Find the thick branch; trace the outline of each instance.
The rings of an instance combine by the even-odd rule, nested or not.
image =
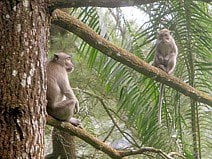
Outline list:
[[[86,7],[90,6],[95,7],[106,7],[111,8],[120,7],[133,6],[152,3],[155,2],[159,1],[157,0],[50,0],[49,5],[52,8],[62,8],[79,7]]]
[[[62,122],[55,119],[50,116],[48,116],[47,119],[47,124],[59,129],[70,134],[78,137],[87,143],[91,145],[95,148],[105,153],[114,159],[124,159],[125,156],[128,156],[138,154],[153,153],[157,154],[166,159],[170,159],[172,158],[168,156],[170,155],[165,153],[161,150],[150,147],[145,147],[138,150],[132,151],[134,150],[124,151],[119,151],[109,146],[105,143],[99,140],[84,130],[76,127],[67,122]],[[179,154],[178,153],[175,152],[175,154]],[[177,155],[179,156],[181,155]]]
[[[89,7],[87,6],[96,7],[105,7],[112,8],[119,7],[136,6],[142,5],[144,4],[148,4],[156,2],[160,2],[163,0],[50,0],[49,3],[49,7],[53,9],[60,8],[80,7]],[[206,2],[208,3],[212,1],[210,0],[195,0],[198,1]]]
[[[57,25],[75,34],[81,38],[86,42],[93,47],[97,49],[106,55],[112,58],[117,61],[121,62],[122,64],[126,65],[143,74],[150,78],[169,86],[185,95],[190,97],[195,100],[212,106],[212,97],[205,93],[197,90],[189,85],[185,83],[181,80],[162,71],[150,65],[136,56],[123,49],[116,46],[110,42],[103,38],[95,32],[89,27],[84,24],[77,19],[60,10],[56,9],[53,13],[53,18],[52,22]]]
[[[105,143],[99,140],[90,134],[88,133],[84,130],[80,128],[75,127],[69,123],[67,122],[61,122],[49,116],[47,118],[47,124],[55,127],[61,130],[70,134],[78,137],[87,143],[91,145],[97,149],[102,151],[107,154],[112,158],[119,159],[121,158],[119,152],[111,147],[109,146]]]

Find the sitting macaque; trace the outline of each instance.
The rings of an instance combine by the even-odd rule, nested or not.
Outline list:
[[[153,66],[157,67],[169,74],[173,73],[174,70],[176,66],[178,51],[178,49],[174,39],[170,33],[171,32],[167,29],[163,29],[159,31],[157,40],[156,45],[156,53],[154,59]],[[158,121],[159,125],[161,125],[162,107],[162,100],[164,89],[164,84],[161,84],[160,89],[159,102],[158,107]]]
[[[77,113],[79,110],[79,103],[70,85],[68,77],[68,72],[69,72],[73,71],[74,67],[71,61],[71,57],[67,54],[61,52],[54,54],[54,55],[53,59],[48,62],[46,71],[47,77],[47,113],[58,120],[70,122],[72,124],[76,126],[80,126],[80,120],[73,118],[74,113]],[[59,157],[62,159],[71,158],[68,156],[72,156],[72,158],[75,158],[74,136],[72,136],[55,128],[54,128],[52,133],[53,147],[53,152],[45,157],[45,159],[55,159]]]
[[[53,59],[47,63],[47,67],[46,71],[47,75],[47,113],[57,119],[63,121],[71,122],[72,124],[77,126],[81,122],[77,119],[73,118],[74,113],[77,113],[79,110],[79,103],[70,85],[68,77],[68,72],[69,72],[73,71],[74,67],[71,61],[71,57],[68,55],[62,52],[54,54],[55,55]]]
[[[174,39],[171,35],[169,30],[167,29],[163,29],[159,31],[157,40],[156,45],[156,53],[154,59],[153,66],[157,67],[161,69],[167,73],[170,74],[174,71],[176,65],[178,52],[178,49]]]

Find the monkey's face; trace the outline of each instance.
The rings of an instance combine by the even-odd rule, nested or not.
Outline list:
[[[165,43],[169,43],[170,41],[170,34],[166,32],[167,33],[159,34],[159,40],[160,40]]]
[[[74,66],[72,62],[71,61],[71,56],[65,53],[61,52],[57,53],[55,53],[54,56],[53,61],[59,64],[63,67],[65,67],[66,71],[69,72],[73,71],[74,70]]]
[[[171,35],[169,30],[167,29],[161,29],[163,30],[159,31],[158,36],[158,40],[164,43],[169,43],[171,40]]]
[[[65,67],[67,71],[68,72],[72,72],[74,70],[74,66],[71,61],[71,58],[69,57],[65,59]]]

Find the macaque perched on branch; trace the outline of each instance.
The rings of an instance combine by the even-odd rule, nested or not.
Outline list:
[[[76,126],[80,126],[81,123],[79,119],[73,118],[74,113],[78,113],[79,109],[79,103],[70,85],[68,77],[68,73],[73,71],[74,67],[71,61],[71,57],[68,54],[62,52],[54,54],[54,58],[47,63],[47,67],[46,71],[47,75],[47,113],[53,117],[61,121],[66,121]],[[74,136],[72,136],[55,128],[54,128],[52,133],[53,147],[53,152],[45,157],[45,159],[53,158],[57,158],[60,157],[61,159],[68,158],[67,156],[72,155],[72,159],[75,154],[74,142]],[[71,145],[71,147],[70,147],[66,145]]]
[[[62,52],[55,54],[53,59],[47,63],[47,93],[47,113],[57,119],[63,121],[71,122],[72,124],[76,126],[80,124],[80,121],[74,118],[73,117],[74,113],[77,113],[79,110],[79,103],[70,85],[68,77],[68,72],[69,72],[73,71],[74,67],[71,61],[70,56]]]
[[[157,67],[169,74],[171,74],[174,70],[176,65],[178,52],[178,49],[175,43],[175,41],[171,35],[169,30],[167,29],[163,29],[159,31],[157,40],[156,45],[156,53],[154,59],[153,66]],[[159,104],[158,117],[158,121],[159,125],[161,125],[161,121],[162,103],[162,98],[164,90],[164,84],[161,84],[160,89]]]

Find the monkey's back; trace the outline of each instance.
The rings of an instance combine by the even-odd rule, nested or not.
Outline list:
[[[47,76],[47,98],[48,104],[57,102],[63,100],[64,96],[62,90],[61,92],[60,84],[61,83],[64,82],[65,79],[62,78],[67,78],[67,73],[65,69],[61,65],[56,63],[52,61],[49,61],[47,64],[46,72]],[[59,83],[59,81],[63,81],[61,82]],[[56,73],[57,71],[57,75]]]

